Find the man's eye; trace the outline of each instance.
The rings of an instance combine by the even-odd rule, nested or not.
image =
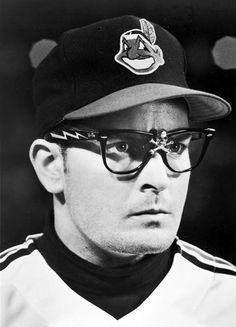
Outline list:
[[[120,142],[120,143],[115,144],[115,149],[119,152],[127,152],[129,148],[129,144],[124,142]]]
[[[121,142],[116,142],[108,144],[107,145],[106,150],[106,154],[111,157],[113,157],[116,159],[123,159],[128,158],[134,160],[136,160],[144,156],[147,150],[145,146],[146,145],[142,145],[136,144],[132,142],[120,141]]]
[[[131,145],[129,143],[125,142],[119,142],[115,143],[108,145],[108,151],[112,152],[123,153],[127,153],[128,151],[131,147]]]
[[[148,152],[150,148],[149,138],[143,137],[143,135],[136,134],[130,133],[124,133],[124,135],[110,135],[107,140],[106,145],[105,151],[107,158],[115,160],[142,160]]]
[[[169,145],[168,148],[170,151],[170,153],[178,154],[180,155],[184,152],[187,147],[185,144],[181,143],[173,143]]]

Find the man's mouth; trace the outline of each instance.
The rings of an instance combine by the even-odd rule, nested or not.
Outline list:
[[[161,209],[147,209],[149,210],[144,210],[133,212],[132,213],[128,215],[128,217],[133,216],[151,215],[166,214],[170,213],[169,212],[165,210]]]

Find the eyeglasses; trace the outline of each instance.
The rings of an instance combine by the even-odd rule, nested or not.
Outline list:
[[[89,142],[100,141],[100,146],[99,153],[101,153],[105,167],[112,173],[125,175],[140,171],[156,153],[160,154],[164,163],[169,170],[176,173],[182,173],[190,171],[199,165],[207,149],[209,143],[215,134],[215,130],[210,128],[200,129],[179,129],[170,131],[162,130],[158,131],[153,129],[149,132],[138,131],[134,130],[118,130],[92,131],[84,131],[71,128],[67,129],[57,129],[49,133],[45,137],[46,141],[58,143],[64,147],[83,147],[84,141]]]

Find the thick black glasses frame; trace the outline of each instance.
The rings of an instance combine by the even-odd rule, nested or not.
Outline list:
[[[161,133],[165,130],[158,131],[154,129],[149,132],[139,131],[140,130],[120,129],[113,130],[93,131],[87,131],[79,130],[75,128],[63,128],[57,129],[48,133],[45,137],[47,141],[59,144],[65,147],[74,147],[79,146],[78,141],[99,141],[100,143],[102,157],[104,165],[109,171],[116,174],[125,175],[134,173],[142,169],[146,165],[153,155],[152,151],[147,151],[146,155],[144,156],[143,160],[139,166],[131,170],[127,171],[114,171],[107,165],[105,148],[106,150],[106,143],[109,136],[118,133],[130,133],[142,135],[146,136],[152,140],[156,141],[157,139],[161,138]],[[161,149],[154,151],[160,154],[164,163],[172,172],[179,173],[184,173],[192,170],[198,166],[202,160],[207,149],[210,141],[213,137],[215,133],[215,129],[209,128],[189,128],[185,129],[177,129],[169,131],[166,131],[167,138],[182,134],[188,132],[193,132],[200,133],[204,134],[204,143],[198,162],[193,166],[188,169],[181,171],[177,171],[172,168],[169,164],[167,158],[167,152]],[[150,150],[155,148],[155,145],[150,144]]]

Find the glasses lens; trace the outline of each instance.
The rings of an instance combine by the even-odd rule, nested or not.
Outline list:
[[[205,134],[201,132],[184,132],[171,137],[168,140],[172,142],[166,148],[170,151],[166,155],[167,162],[172,169],[177,172],[182,172],[189,169],[194,168],[200,162],[206,139]]]
[[[109,135],[107,139],[105,150],[106,162],[107,166],[114,172],[128,172],[133,170],[140,166],[150,148],[149,139],[151,138],[146,135],[140,133],[122,132],[113,135]]]

